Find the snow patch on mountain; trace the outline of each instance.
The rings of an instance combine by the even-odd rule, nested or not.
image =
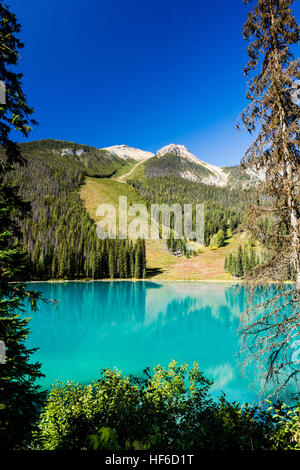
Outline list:
[[[61,156],[80,156],[86,152],[86,150],[85,149],[81,149],[77,150],[70,148],[63,148],[61,152]]]

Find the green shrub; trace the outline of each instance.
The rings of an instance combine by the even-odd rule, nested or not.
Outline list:
[[[224,396],[214,402],[209,395],[210,383],[199,370],[196,362],[189,371],[186,365],[180,366],[173,360],[167,369],[160,366],[155,367],[153,377],[147,372],[143,378],[126,377],[116,370],[105,369],[97,382],[84,386],[70,382],[55,386],[50,392],[46,406],[41,415],[38,426],[39,431],[34,434],[35,445],[47,450],[62,449],[162,449],[167,450],[206,449],[223,450],[228,449],[247,450],[295,448],[299,447],[299,411],[292,414],[284,408],[274,410],[236,403],[229,403]]]

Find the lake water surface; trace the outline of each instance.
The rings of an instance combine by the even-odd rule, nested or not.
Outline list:
[[[40,381],[44,389],[49,387],[57,381],[74,380],[85,384],[98,379],[100,369],[116,367],[124,373],[140,376],[145,368],[160,364],[166,366],[173,358],[181,364],[186,363],[190,365],[197,361],[201,370],[210,378],[214,380],[213,393],[218,396],[223,390],[230,400],[257,402],[260,397],[256,390],[249,387],[252,382],[251,378],[240,377],[237,358],[239,318],[245,304],[245,292],[237,286],[221,283],[187,282],[129,282],[93,282],[40,283],[30,284],[30,289],[42,292],[44,297],[58,300],[57,304],[39,302],[39,311],[31,313],[29,347],[39,347],[33,358],[42,363],[42,370],[46,377]]]

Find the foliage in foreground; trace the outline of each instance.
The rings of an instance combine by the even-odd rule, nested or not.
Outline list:
[[[202,449],[219,450],[232,449],[241,450],[286,449],[300,449],[299,428],[300,406],[293,411],[284,405],[275,412],[273,408],[265,409],[229,402],[223,397],[214,402],[209,395],[210,383],[199,370],[196,362],[190,370],[172,361],[167,370],[160,366],[155,367],[153,377],[148,374],[142,379],[122,376],[119,371],[106,369],[102,373],[98,382],[84,386],[70,382],[61,385],[57,384],[50,392],[46,406],[41,415],[38,426],[39,430],[34,436],[34,445],[46,450],[65,449],[104,449],[108,450],[127,449],[160,449],[169,450]]]
[[[15,228],[10,218],[11,211],[14,206],[15,200],[12,189],[0,183],[0,314],[0,339],[5,348],[6,356],[0,363],[0,450],[7,449],[12,449],[25,444],[31,435],[33,425],[38,417],[38,409],[42,404],[45,397],[36,384],[36,380],[42,376],[40,363],[31,363],[33,350],[26,348],[26,340],[29,333],[28,325],[29,319],[20,317],[23,310],[23,301],[27,296],[34,307],[38,294],[26,290],[24,286],[8,284],[10,280],[22,269],[22,259],[19,248],[14,241]]]
[[[242,161],[249,171],[261,172],[266,176],[258,188],[257,200],[246,213],[244,229],[250,233],[252,239],[269,251],[269,257],[246,274],[246,282],[254,287],[258,285],[266,285],[271,280],[281,283],[288,278],[295,279],[295,283],[288,292],[282,291],[280,305],[277,292],[265,305],[252,304],[242,315],[242,325],[240,329],[243,343],[243,352],[248,356],[247,364],[252,363],[261,370],[266,386],[269,381],[277,382],[276,393],[288,386],[300,372],[299,361],[294,359],[293,351],[295,341],[299,340],[300,310],[300,149],[299,145],[300,121],[299,91],[300,87],[300,60],[293,56],[300,39],[300,27],[293,11],[294,0],[257,0],[250,11],[243,32],[244,39],[248,41],[248,62],[243,72],[248,79],[246,97],[250,102],[241,115],[241,121],[254,138]]]
[[[40,363],[31,363],[33,350],[28,349],[25,342],[29,332],[27,319],[22,319],[20,315],[25,297],[29,298],[34,306],[38,294],[26,290],[24,286],[13,285],[8,283],[23,271],[23,262],[20,252],[20,246],[16,243],[17,229],[11,217],[13,212],[27,210],[17,197],[14,189],[5,183],[4,177],[14,163],[24,163],[19,147],[10,139],[10,133],[12,129],[19,132],[26,137],[33,122],[30,117],[34,110],[28,105],[22,89],[22,74],[13,71],[19,60],[19,51],[23,46],[18,37],[21,28],[14,14],[0,0],[0,80],[6,84],[6,106],[0,106],[0,337],[2,353],[0,363],[0,450],[15,449],[25,445],[31,435],[33,426],[38,417],[38,410],[43,402],[44,395],[36,384],[36,379],[41,377]]]

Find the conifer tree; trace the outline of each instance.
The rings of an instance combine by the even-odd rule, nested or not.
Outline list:
[[[225,234],[223,229],[219,229],[215,237],[215,243],[217,247],[222,247],[225,241]]]
[[[242,277],[244,273],[243,266],[243,253],[242,248],[240,245],[239,247],[236,261],[235,270],[235,275],[239,277]]]
[[[112,278],[112,279],[117,277],[117,269],[116,262],[115,253],[113,245],[112,244],[109,248],[109,256],[108,261],[109,273],[109,277]]]
[[[28,326],[28,319],[22,318],[21,313],[23,309],[23,301],[27,296],[34,306],[38,296],[30,291],[26,291],[24,286],[10,287],[8,282],[21,272],[23,267],[23,260],[20,254],[20,247],[15,244],[14,237],[17,233],[10,218],[10,213],[15,207],[15,201],[10,188],[0,185],[0,223],[1,229],[0,240],[0,340],[4,343],[6,350],[6,363],[0,363],[0,449],[12,449],[18,446],[23,446],[29,442],[32,430],[38,415],[38,408],[43,402],[45,395],[39,391],[39,387],[34,382],[42,376],[40,364],[32,362],[31,356],[34,351],[27,348],[25,342],[29,333]]]
[[[256,264],[260,264],[255,261],[257,261],[256,258],[256,254],[253,246],[252,246],[250,251],[249,266],[249,270],[251,270]]]
[[[144,253],[142,241],[139,237],[137,240],[135,256],[135,272],[134,274],[135,278],[140,279],[143,277],[144,261]]]
[[[293,58],[293,47],[300,42],[300,30],[292,11],[294,0],[256,0],[244,26],[244,38],[249,41],[248,49],[249,61],[244,71],[249,80],[248,85],[247,97],[250,103],[241,116],[243,123],[250,133],[255,133],[255,139],[246,153],[243,162],[248,168],[265,173],[265,180],[258,189],[257,204],[252,205],[247,215],[245,228],[269,250],[269,258],[248,273],[247,279],[253,286],[266,284],[269,280],[284,281],[288,265],[292,264],[295,271],[296,289],[279,289],[274,297],[268,300],[268,308],[254,304],[243,317],[242,334],[245,343],[243,351],[246,355],[245,365],[249,360],[261,365],[266,383],[276,377],[278,387],[274,393],[287,386],[291,378],[300,372],[299,365],[292,360],[291,353],[292,349],[291,344],[297,337],[294,332],[299,331],[300,305],[300,150],[299,142],[300,127],[300,108],[298,99],[300,84],[300,61]],[[278,304],[280,297],[285,306],[286,316]]]
[[[248,255],[247,251],[247,247],[245,247],[243,251],[243,260],[242,258],[243,266],[243,273],[246,274],[248,273],[250,268],[250,264]]]
[[[126,268],[125,264],[126,262],[126,253],[123,244],[120,244],[119,247],[118,259],[119,265],[119,276],[122,280],[123,279],[127,276],[125,274]]]
[[[228,271],[231,273],[233,273],[234,267],[233,261],[233,257],[232,253],[229,254],[228,267]]]
[[[23,302],[26,297],[35,305],[38,295],[25,289],[23,285],[13,285],[8,283],[21,275],[24,264],[20,252],[20,247],[15,243],[18,232],[17,228],[11,218],[11,213],[19,211],[20,217],[25,208],[17,196],[15,190],[5,182],[5,176],[15,162],[25,163],[18,146],[10,138],[10,133],[13,127],[27,137],[32,122],[29,117],[33,111],[27,104],[21,85],[21,75],[13,72],[13,66],[17,65],[19,57],[18,50],[23,46],[17,36],[20,30],[20,26],[15,17],[0,0],[0,80],[4,82],[7,90],[6,104],[0,107],[0,144],[2,152],[0,158],[0,275],[0,340],[4,342],[6,350],[6,362],[0,365],[0,450],[6,450],[24,447],[31,437],[31,432],[44,397],[35,382],[41,375],[40,364],[30,362],[33,351],[27,348],[25,342],[29,332],[27,326],[29,320],[21,318],[20,313],[23,308]]]
[[[130,277],[134,277],[135,275],[135,256],[133,246],[131,241],[130,250]]]
[[[300,89],[300,61],[293,58],[292,47],[300,41],[300,29],[291,10],[294,0],[257,0],[256,4],[250,12],[244,27],[244,38],[249,41],[248,51],[249,61],[244,71],[246,76],[250,77],[247,94],[250,103],[241,116],[242,121],[250,133],[256,132],[257,136],[246,153],[243,161],[244,165],[256,171],[264,171],[266,180],[259,189],[261,195],[258,206],[252,206],[246,226],[256,238],[271,246],[274,253],[264,265],[255,270],[254,277],[260,284],[266,279],[284,280],[282,276],[287,265],[292,261],[296,274],[296,285],[300,302],[300,150],[299,146],[300,124],[300,107],[295,97]],[[263,227],[262,222],[268,215],[269,227]],[[288,234],[284,233],[288,226]],[[271,205],[265,202],[273,201]]]
[[[146,272],[146,246],[145,241],[146,240],[142,239],[142,244],[143,258],[142,263],[143,273]]]
[[[94,250],[92,250],[92,252],[90,256],[90,270],[92,279],[95,279],[97,274],[96,259],[97,258],[96,251]]]

